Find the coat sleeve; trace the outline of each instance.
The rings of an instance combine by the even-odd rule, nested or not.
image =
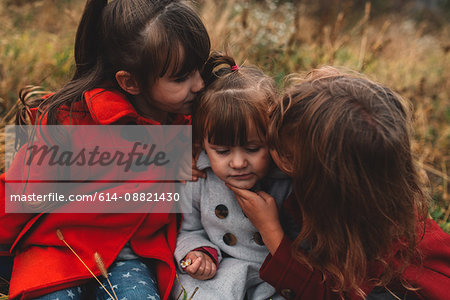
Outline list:
[[[416,292],[422,299],[448,299],[450,283],[450,235],[444,232],[435,221],[428,219],[427,222],[425,234],[423,234],[423,231],[419,232],[419,241],[418,246],[422,256],[420,265],[414,264],[410,264],[406,269],[404,273],[404,278],[411,286],[419,288]]]
[[[337,293],[333,293],[327,283],[323,278],[322,273],[307,266],[295,260],[292,254],[292,240],[285,235],[282,241],[273,256],[269,254],[260,269],[260,278],[275,287],[276,291],[286,299],[326,299],[333,300],[341,299]]]
[[[182,199],[192,199],[192,213],[184,213],[186,211],[188,211],[190,205],[190,201],[186,201],[183,205],[183,220],[180,231],[177,238],[177,244],[174,255],[178,266],[182,270],[180,263],[189,252],[195,249],[203,247],[209,247],[215,249],[218,254],[218,260],[221,261],[221,253],[219,248],[211,242],[205,230],[201,221],[201,216],[200,197],[201,193],[200,189],[201,179],[196,182],[187,182],[185,186],[182,187],[180,192]]]

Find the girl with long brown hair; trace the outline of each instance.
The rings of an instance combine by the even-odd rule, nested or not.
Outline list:
[[[298,235],[293,241],[283,232],[277,217],[277,210],[270,196],[262,192],[255,193],[230,186],[247,216],[259,230],[270,253],[260,271],[261,277],[276,287],[279,292],[288,299],[405,299],[442,299],[448,296],[450,265],[450,236],[442,231],[436,223],[427,217],[427,197],[421,186],[411,150],[410,137],[410,110],[407,102],[391,90],[379,84],[359,76],[343,73],[331,67],[323,67],[310,73],[285,92],[280,103],[272,111],[269,139],[273,159],[279,167],[292,177],[294,192],[284,206],[302,227]]]

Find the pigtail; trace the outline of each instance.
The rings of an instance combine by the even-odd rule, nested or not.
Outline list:
[[[95,66],[97,62],[98,53],[100,48],[99,41],[99,36],[101,15],[104,8],[107,4],[107,0],[87,0],[85,8],[80,23],[77,30],[75,43],[74,58],[75,56],[76,70],[73,79],[80,78]]]
[[[226,74],[232,73],[238,69],[234,59],[231,56],[225,55],[219,52],[213,52],[207,60],[203,69],[202,76],[205,83],[205,87],[207,87],[211,84],[218,78]]]

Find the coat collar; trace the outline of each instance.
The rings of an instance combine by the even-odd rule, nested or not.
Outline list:
[[[95,88],[84,93],[84,100],[85,100],[89,111],[93,119],[100,124],[104,125],[130,122],[136,122],[137,125],[161,125],[160,122],[140,116],[124,94],[117,90],[112,89],[108,90],[101,88]],[[190,124],[191,117],[179,114],[175,116],[172,125],[183,125]]]
[[[116,90],[108,90],[101,88],[95,88],[84,93],[84,98],[92,118],[100,124],[104,125],[117,123],[119,120],[124,119],[146,121],[145,123],[153,125],[159,125],[159,122],[139,116],[132,104],[127,100],[125,95]]]
[[[200,154],[196,164],[198,169],[201,170],[203,170],[207,168],[211,167],[211,165],[208,157],[205,151],[203,150]]]

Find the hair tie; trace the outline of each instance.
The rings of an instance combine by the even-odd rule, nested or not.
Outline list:
[[[239,67],[236,63],[234,66],[231,66],[231,71],[235,71],[239,69]]]

